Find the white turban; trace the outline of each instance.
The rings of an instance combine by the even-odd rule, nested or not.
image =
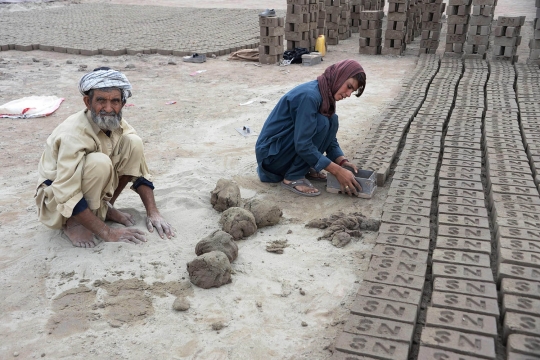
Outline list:
[[[119,88],[123,92],[122,100],[124,101],[131,96],[131,91],[132,87],[126,76],[122,73],[115,70],[110,69],[106,70],[98,70],[85,74],[81,79],[79,83],[79,90],[82,95],[87,95],[86,93],[90,90],[94,89],[107,88],[111,87],[114,88]]]

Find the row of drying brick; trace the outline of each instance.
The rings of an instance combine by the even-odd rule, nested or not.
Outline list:
[[[385,205],[376,245],[373,250],[368,272],[365,276],[356,300],[351,307],[352,315],[336,342],[335,358],[344,358],[345,353],[384,359],[407,359],[412,345],[416,324],[420,309],[427,272],[430,237],[430,213],[437,167],[431,159],[438,161],[440,149],[440,133],[414,129],[415,123],[422,123],[424,108],[431,114],[434,108],[438,108],[442,127],[453,103],[446,103],[431,97],[417,110],[398,162]],[[442,63],[437,73],[429,85],[428,97],[433,89],[446,89],[451,98],[459,76],[452,76],[461,70],[459,64],[455,61]],[[424,352],[437,351],[435,347],[425,347]],[[423,181],[410,179],[421,174]],[[433,57],[427,57],[436,65],[438,61]],[[372,326],[366,327],[366,322]]]
[[[429,86],[438,70],[440,60],[434,55],[423,55],[419,59],[416,67],[408,78],[403,82],[402,89],[398,95],[388,106],[386,111],[375,120],[366,137],[352,158],[361,169],[376,171],[378,186],[383,186],[389,173],[402,139],[412,120],[422,105]]]
[[[537,154],[537,149],[527,141],[527,131],[520,126],[520,117],[532,113],[526,104],[530,104],[525,84],[539,74],[537,71],[530,71],[523,65],[518,78],[514,66],[507,63],[493,62],[491,66],[491,74],[486,88],[487,98],[487,111],[483,133],[486,162],[486,172],[497,255],[497,280],[501,285],[501,301],[502,341],[506,346],[508,360],[526,356],[540,357],[540,220],[539,216],[540,204],[540,197],[531,166],[533,154]],[[521,103],[514,90],[516,79],[523,76],[523,80],[518,80],[523,90],[524,114],[521,113]],[[510,293],[505,290],[510,282],[514,287],[531,289],[526,293]],[[500,132],[499,136],[487,136],[495,131]]]

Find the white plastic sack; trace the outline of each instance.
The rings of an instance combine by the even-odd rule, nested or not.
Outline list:
[[[9,102],[0,106],[0,118],[30,118],[47,116],[56,111],[64,100],[64,98],[59,98],[55,96],[30,96]]]

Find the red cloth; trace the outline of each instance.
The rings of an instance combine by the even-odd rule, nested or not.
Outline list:
[[[319,90],[322,97],[322,104],[319,110],[320,113],[328,117],[332,116],[335,112],[335,102],[334,95],[345,82],[348,79],[364,71],[361,65],[356,60],[343,60],[326,68],[325,72],[317,78]]]

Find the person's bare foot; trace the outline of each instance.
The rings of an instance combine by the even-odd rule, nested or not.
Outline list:
[[[308,178],[310,180],[326,180],[327,178],[326,174],[322,172],[317,172],[314,168],[310,168],[308,173],[306,174],[306,178]]]
[[[109,205],[105,220],[107,221],[111,221],[122,224],[123,225],[127,227],[135,225],[135,221],[133,219],[132,215],[122,212],[110,205]]]
[[[293,187],[295,188],[295,189],[303,193],[310,194],[318,193],[319,191],[318,189],[312,186],[311,187],[306,185],[297,185]],[[284,178],[283,183],[287,184],[287,185],[292,183],[294,181],[285,179]]]
[[[82,225],[72,218],[69,218],[66,223],[63,229],[64,233],[72,243],[75,247],[90,248],[96,247],[95,246],[93,233]]]

